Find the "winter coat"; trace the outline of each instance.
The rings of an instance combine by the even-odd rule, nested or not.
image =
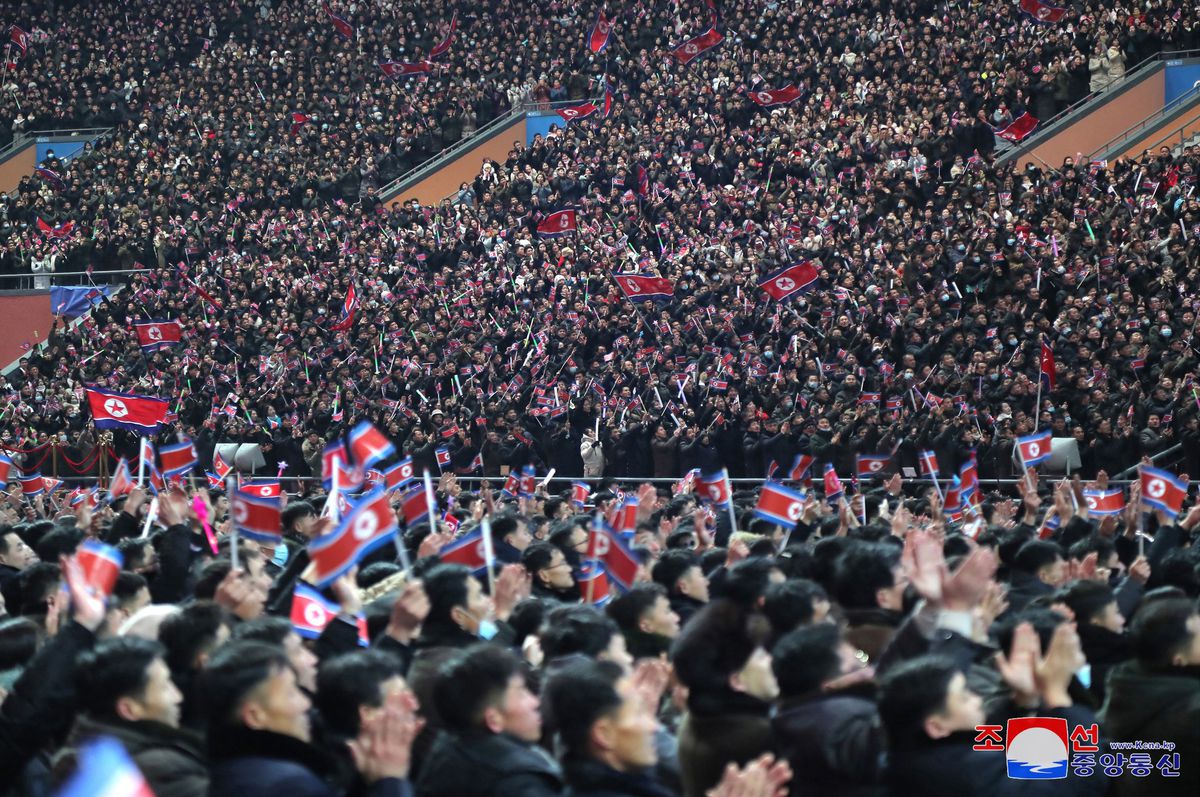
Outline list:
[[[208,791],[209,775],[201,737],[193,732],[152,721],[125,721],[117,719],[101,722],[85,715],[78,717],[64,750],[59,753],[59,760],[74,756],[81,744],[102,736],[110,736],[120,742],[144,776],[155,797],[205,797]]]
[[[717,693],[690,693],[688,701],[688,710],[681,724],[679,734],[679,758],[684,797],[702,797],[719,782],[728,763],[733,762],[740,766],[768,751],[771,733],[768,716],[770,705],[743,693],[725,690]]]
[[[884,737],[876,705],[872,699],[852,693],[830,692],[786,699],[781,702],[771,722],[773,747],[778,757],[787,759],[794,773],[803,773],[802,777],[793,778],[789,791],[789,797],[816,797],[833,794],[843,797],[866,797],[880,793],[884,759]]]
[[[505,734],[482,733],[465,736],[441,732],[423,764],[416,786],[417,797],[559,797],[563,792],[563,776],[558,763],[540,748]]]

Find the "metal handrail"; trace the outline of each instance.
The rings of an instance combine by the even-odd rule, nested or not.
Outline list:
[[[1180,146],[1183,142],[1183,131],[1190,125],[1200,120],[1200,111],[1197,111],[1191,118],[1174,128],[1168,133],[1151,144],[1145,149],[1152,149],[1164,145],[1178,133],[1180,136]]]
[[[1139,131],[1143,132],[1162,122],[1168,117],[1180,111],[1186,105],[1200,96],[1200,85],[1189,90],[1155,112],[1115,136],[1093,151],[1092,156],[1107,152],[1118,147],[1123,143],[1136,138]]]
[[[1184,443],[1178,443],[1150,457],[1151,463],[1156,463],[1159,459],[1182,450]],[[1121,471],[1109,480],[1111,482],[1124,479],[1130,474],[1137,470],[1141,466],[1140,462]]]
[[[91,276],[92,278],[131,274],[148,273],[154,269],[145,268],[141,269],[128,269],[93,271],[74,271],[64,272],[56,271],[45,274],[22,273],[16,274],[0,274],[0,280],[10,279],[28,279],[32,277],[39,277],[48,276],[52,279],[57,277],[76,276]]]
[[[532,112],[542,110],[542,104],[525,99],[506,115],[498,117],[475,131],[471,136],[461,139],[389,183],[379,190],[379,196],[386,202],[390,201],[391,197],[403,190],[404,185],[414,183],[435,172],[445,165],[476,146],[480,142],[502,129],[515,123]],[[575,99],[544,103],[546,110],[578,103]],[[594,101],[602,98],[592,97],[584,101]]]
[[[93,141],[103,136],[114,129],[112,126],[105,128],[75,128],[49,129],[24,132],[0,151],[0,162],[4,161],[33,144],[40,138],[61,137],[80,137],[91,136]]]
[[[1035,134],[998,156],[999,161],[1004,162],[1021,157],[1029,152],[1035,143],[1055,133],[1068,122],[1076,121],[1068,118],[1079,116],[1092,101],[1106,96],[1112,97],[1120,89],[1145,78],[1161,67],[1165,68],[1167,62],[1200,55],[1200,50],[1162,51],[1150,56],[1126,71],[1125,75],[1117,83],[1108,85],[1096,92],[1091,92],[1064,110],[1046,120],[1039,120],[1039,127]]]

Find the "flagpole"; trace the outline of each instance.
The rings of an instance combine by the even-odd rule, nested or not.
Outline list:
[[[438,529],[436,519],[436,500],[430,473],[428,469],[424,469],[423,476],[424,490],[426,495],[428,516],[431,529],[430,533],[437,533]]]
[[[231,554],[231,572],[236,572],[239,568],[238,545],[238,535],[236,523],[231,525],[231,533],[230,538],[231,544],[230,548]],[[232,501],[236,499],[236,492],[233,476],[227,476],[226,483],[227,496],[232,510]]]
[[[144,482],[145,460],[145,447],[146,439],[143,437],[139,437],[139,457],[138,480],[139,487],[143,486]]]
[[[598,561],[597,555],[598,549],[598,544],[595,538],[599,531],[601,520],[601,515],[598,510],[594,515],[589,545],[589,549],[592,555],[590,559],[591,563],[591,578],[589,579],[586,597],[586,602],[589,606],[593,604],[594,587],[597,575]]]
[[[485,565],[487,572],[489,594],[494,600],[496,591],[494,567],[494,555],[490,517],[486,513],[481,519],[480,527],[484,551]]]

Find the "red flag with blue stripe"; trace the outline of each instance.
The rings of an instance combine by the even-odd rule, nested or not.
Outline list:
[[[802,516],[805,497],[803,493],[788,488],[776,482],[767,482],[763,484],[754,512],[756,516],[786,528],[792,528]]]
[[[282,538],[281,505],[277,498],[264,497],[256,493],[242,489],[234,492],[231,498],[231,517],[239,534],[252,540],[268,543],[278,543]]]
[[[388,542],[396,535],[398,528],[395,514],[392,510],[385,491],[378,488],[351,505],[350,511],[334,531],[313,541],[308,548],[315,572],[313,580],[318,588],[324,588],[352,567],[368,553]]]

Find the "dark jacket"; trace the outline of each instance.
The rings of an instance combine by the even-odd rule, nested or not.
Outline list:
[[[1180,755],[1180,776],[1173,778],[1162,777],[1157,771],[1144,779],[1127,774],[1114,780],[1112,795],[1119,797],[1134,795],[1152,795],[1165,797],[1200,794],[1200,766],[1187,766],[1187,758],[1195,758],[1200,748],[1200,666],[1151,668],[1135,659],[1116,666],[1110,671],[1107,684],[1107,699],[1100,713],[1105,736],[1113,741],[1162,740],[1173,742]],[[1165,755],[1165,751],[1149,751],[1155,764]]]
[[[1006,759],[1003,752],[982,752],[973,750],[975,731],[961,731],[939,740],[904,740],[898,749],[891,749],[889,757],[888,782],[894,797],[917,795],[924,797],[1051,797],[1071,797],[1104,794],[1109,784],[1103,775],[1085,779],[1072,775],[1060,780],[1034,780],[1010,779],[1007,775]],[[1042,710],[1041,716],[1065,717],[1071,730],[1077,725],[1089,727],[1096,719],[1090,710],[1075,707]]]
[[[539,747],[522,742],[510,735],[484,733],[462,736],[444,732],[439,735],[421,769],[416,788],[418,797],[558,797],[564,793],[562,773],[557,763]]]
[[[279,795],[283,797],[335,797],[346,792],[336,786],[339,774],[336,760],[327,752],[290,736],[264,731],[256,731],[238,726],[229,726],[211,733],[208,740],[209,753],[211,761],[209,797],[242,797],[246,795]],[[371,785],[366,792],[370,797],[410,797],[412,791],[407,781],[393,778],[384,778]]]
[[[769,704],[745,694],[724,690],[716,693],[690,693],[688,701],[688,710],[681,724],[679,734],[679,758],[684,797],[702,797],[721,780],[726,765],[732,762],[743,765],[768,750],[770,741]]]
[[[1089,690],[1100,705],[1106,696],[1106,682],[1109,671],[1117,665],[1132,658],[1133,650],[1127,637],[1100,626],[1091,624],[1078,625],[1078,632],[1082,648],[1090,668],[1090,683]]]
[[[564,762],[565,776],[569,787],[567,793],[571,797],[673,797],[673,793],[647,774],[636,774],[619,772],[598,761],[569,761]]]
[[[790,784],[789,797],[836,795],[843,797],[862,797],[882,793],[884,737],[876,705],[872,699],[857,694],[832,692],[787,699],[782,702],[771,722],[773,747],[777,755],[788,760],[793,772],[798,774]]]
[[[846,637],[850,644],[866,653],[871,662],[878,661],[884,650],[891,641],[904,618],[901,612],[880,608],[869,609],[846,609],[845,614],[848,625]]]
[[[208,793],[209,777],[201,736],[190,731],[151,721],[130,722],[116,719],[105,722],[97,721],[85,715],[78,717],[63,752],[59,754],[61,760],[64,753],[74,754],[83,743],[101,736],[111,736],[121,743],[143,774],[155,797],[204,797]]]
[[[680,626],[685,625],[695,613],[705,606],[705,603],[681,594],[671,594],[669,597],[669,603],[672,610],[676,613],[680,620]]]
[[[1013,573],[1011,587],[1008,592],[1008,599],[1009,605],[1008,614],[1015,614],[1021,612],[1035,599],[1053,593],[1056,589],[1040,580],[1036,575],[1032,575],[1018,571]]]
[[[635,659],[657,658],[669,652],[673,639],[659,634],[647,633],[637,629],[624,632],[628,653]]]

